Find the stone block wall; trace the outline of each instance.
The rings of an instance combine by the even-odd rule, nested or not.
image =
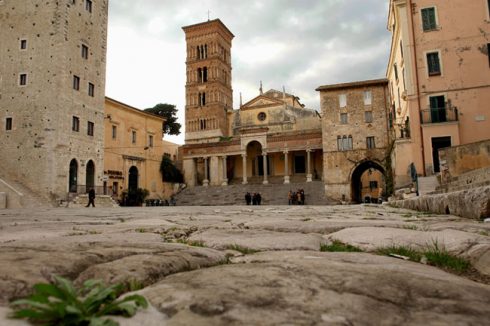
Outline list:
[[[103,173],[103,130],[108,0],[94,1],[89,11],[83,1],[47,1],[37,0],[27,1],[5,0],[0,3],[0,42],[2,46],[0,53],[0,72],[3,77],[0,86],[0,144],[1,168],[31,189],[48,197],[56,198],[67,196],[69,165],[72,158],[78,162],[78,184],[85,184],[85,168],[90,159],[95,165],[95,185],[101,185]],[[78,131],[73,131],[73,116],[79,119]],[[88,135],[89,121],[94,124],[94,135]],[[74,89],[75,76],[79,77],[78,89]],[[6,129],[7,119],[11,121],[11,130]],[[89,93],[89,83],[93,85],[93,92]],[[83,46],[88,50],[82,55]]]
[[[479,142],[457,146],[446,148],[439,150],[439,154],[441,170],[441,183],[446,184],[451,182],[455,178],[472,171],[482,169],[490,168],[490,140],[485,140]]]

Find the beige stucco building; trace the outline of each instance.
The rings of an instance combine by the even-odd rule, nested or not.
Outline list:
[[[489,42],[490,24],[489,5],[487,0],[390,0],[388,27],[392,34],[392,41],[387,73],[391,98],[390,111],[396,130],[396,139],[393,155],[393,163],[397,188],[410,183],[409,166],[413,162],[419,175],[430,175],[439,172],[439,162],[438,149],[450,146],[472,143],[490,138],[490,77]]]
[[[233,35],[219,19],[184,27],[187,45],[186,121],[186,144],[183,148],[183,165],[186,183],[190,186],[202,185],[225,186],[230,182],[246,184],[250,182],[263,183],[289,183],[292,179],[304,182],[322,178],[322,145],[320,116],[316,111],[307,109],[301,103],[299,98],[284,91],[270,90],[264,93],[261,85],[257,96],[246,103],[240,103],[239,110],[233,110],[231,80],[231,46]]]
[[[163,125],[165,121],[162,117],[148,113],[128,105],[106,97],[105,102],[105,127],[104,168],[104,191],[115,198],[119,199],[124,191],[140,188],[146,189],[150,192],[149,199],[168,199],[173,193],[173,184],[164,181],[160,172],[160,165],[164,154],[175,161],[178,154],[178,145],[163,140]]]
[[[103,181],[103,133],[108,0],[88,2],[76,1],[33,1],[2,0],[0,4],[0,115],[0,169],[26,186],[49,199],[66,199],[68,192],[84,192],[87,187],[101,186]]]

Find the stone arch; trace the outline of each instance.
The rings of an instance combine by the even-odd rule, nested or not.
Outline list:
[[[266,146],[265,140],[261,139],[248,139],[243,142],[243,147],[245,150],[246,151],[250,143],[254,142],[258,142],[261,146],[263,150],[264,148],[265,150]]]
[[[69,167],[69,192],[73,193],[77,193],[78,183],[78,163],[76,159],[72,159],[70,162]]]
[[[365,201],[365,197],[376,199],[381,195],[379,192],[383,192],[386,188],[385,183],[385,170],[381,164],[373,160],[364,160],[358,164],[354,167],[351,173],[350,179],[351,187],[351,200],[357,203],[361,203]],[[367,196],[363,196],[363,188],[368,188],[362,184],[362,180],[364,176],[366,172],[369,179],[369,176],[374,174],[373,181],[377,182],[377,187],[371,191]]]
[[[95,187],[95,165],[93,161],[91,160],[89,160],[86,165],[86,191],[88,192],[90,189]]]

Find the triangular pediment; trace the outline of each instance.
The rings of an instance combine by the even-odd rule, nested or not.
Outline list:
[[[242,105],[241,109],[249,109],[263,107],[271,106],[275,106],[284,104],[281,100],[273,99],[269,97],[263,95],[259,95],[253,99],[243,105]]]

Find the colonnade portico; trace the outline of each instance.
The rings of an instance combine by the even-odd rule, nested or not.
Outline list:
[[[264,148],[256,144],[240,151],[225,153],[221,152],[204,155],[195,155],[184,160],[185,179],[190,187],[200,185],[205,187],[212,186],[227,186],[231,181],[245,185],[250,183],[275,184],[279,183],[288,184],[292,182],[311,182],[319,177],[317,171],[322,171],[322,161],[321,156],[311,154],[322,150],[315,148]]]

